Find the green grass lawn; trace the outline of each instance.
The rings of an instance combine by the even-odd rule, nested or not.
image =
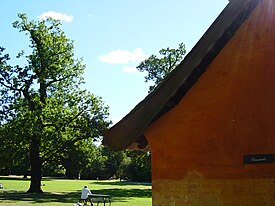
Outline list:
[[[45,206],[68,205],[72,206],[77,202],[80,197],[81,191],[84,185],[87,185],[93,193],[110,195],[112,200],[112,206],[152,206],[151,193],[151,185],[149,184],[126,182],[122,182],[114,180],[110,181],[81,180],[74,180],[58,179],[44,178],[42,181],[42,188],[44,192],[43,194],[30,194],[26,193],[30,183],[30,179],[22,179],[22,177],[6,177],[0,176],[0,182],[4,184],[4,189],[0,189],[0,206],[12,206],[40,205]]]

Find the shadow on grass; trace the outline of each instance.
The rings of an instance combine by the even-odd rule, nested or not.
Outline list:
[[[2,191],[4,192],[0,192],[0,201],[25,201],[37,203],[57,202],[68,203],[76,203],[80,197],[80,191],[73,192],[53,193],[47,193],[47,192],[40,194],[28,193],[24,192],[12,191]],[[104,189],[102,190],[93,190],[93,193],[98,194],[107,194],[111,196],[112,202],[124,202],[129,201],[130,198],[151,198],[152,194],[150,189]]]
[[[116,189],[109,189],[97,190],[93,190],[93,193],[98,194],[106,194],[110,195],[112,199],[118,200],[128,198],[128,199],[132,197],[137,198],[151,198],[152,194],[152,193],[151,189],[120,189],[114,188]]]
[[[23,178],[23,176],[0,176],[0,180],[20,180],[29,181],[31,180],[29,176],[27,178]],[[50,181],[58,179],[68,179],[64,177],[44,177],[43,176],[42,181]]]
[[[79,192],[61,193],[56,194],[52,193],[46,193],[38,194],[22,192],[14,191],[8,191],[0,193],[0,201],[25,201],[38,203],[55,202],[72,203],[77,202],[77,201],[79,198]]]
[[[21,180],[30,181],[30,178],[23,178],[23,176],[19,177],[21,176],[0,176],[0,180]]]
[[[143,182],[137,182],[121,181],[97,181],[99,182],[94,182],[91,184],[106,185],[112,185],[125,186],[134,185],[147,186],[151,186],[151,183],[147,182],[149,183]]]

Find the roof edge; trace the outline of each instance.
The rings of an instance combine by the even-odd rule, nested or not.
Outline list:
[[[144,131],[152,122],[160,117],[177,104],[184,95],[193,85],[224,46],[231,38],[241,25],[248,17],[261,0],[243,0],[241,1],[230,1],[229,3],[197,43],[177,68],[166,77],[156,89],[152,92],[121,120],[107,131],[104,135],[104,139],[103,144],[106,144],[114,150],[121,150],[130,147],[142,135]]]

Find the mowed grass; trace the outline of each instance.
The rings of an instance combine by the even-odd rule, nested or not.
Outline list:
[[[22,177],[6,177],[0,176],[0,182],[4,184],[4,189],[0,189],[0,206],[13,206],[18,205],[22,206],[37,205],[53,206],[60,205],[69,205],[71,206],[77,203],[84,185],[87,185],[93,193],[100,194],[107,194],[111,196],[112,206],[152,206],[151,191],[151,185],[146,183],[121,182],[116,180],[105,181],[95,180],[72,180],[60,179],[46,178],[42,179],[42,188],[44,192],[43,194],[30,194],[25,192],[29,189],[30,179],[22,179]]]

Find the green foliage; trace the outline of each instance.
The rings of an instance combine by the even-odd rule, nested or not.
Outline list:
[[[74,155],[66,159],[62,164],[66,169],[66,177],[77,179],[77,178],[86,179],[98,179],[102,180],[115,179],[119,179],[135,181],[140,182],[151,182],[151,157],[149,153],[141,151],[123,151],[115,152],[106,147],[101,146],[97,147],[91,145],[88,149],[79,149],[77,153],[70,152],[70,154]]]
[[[81,156],[80,160],[84,162],[85,158],[85,164],[75,164],[73,168],[68,171],[75,171],[73,175],[70,176],[66,175],[67,177],[74,178],[78,178],[79,173],[82,180],[83,179],[98,179],[102,180],[113,179],[119,179],[135,181],[140,182],[151,182],[151,158],[149,153],[140,151],[123,151],[115,152],[111,150],[107,147],[99,146],[101,147],[95,147]],[[70,162],[74,162],[76,161],[70,158]],[[76,157],[77,160],[77,154]]]
[[[163,57],[159,58],[155,55],[152,55],[137,66],[137,69],[142,72],[146,71],[148,74],[145,78],[145,82],[152,81],[154,82],[154,85],[149,87],[149,92],[151,92],[168,74],[177,67],[177,66],[182,60],[186,52],[184,43],[180,43],[178,49],[170,49],[169,47],[165,49],[160,49],[159,54]]]
[[[122,176],[127,179],[132,181],[143,182],[151,182],[151,157],[150,153],[141,151],[127,151],[128,161],[126,165],[125,163],[125,167],[123,171]]]
[[[123,151],[115,152],[111,150],[107,147],[103,147],[101,153],[103,157],[106,157],[106,160],[104,166],[104,173],[108,175],[109,178],[119,178],[119,173],[118,173],[122,163],[125,158],[127,158],[126,153]]]
[[[60,28],[61,22],[53,19],[49,19],[40,21],[28,21],[26,14],[19,14],[19,21],[13,22],[13,27],[24,33],[29,37],[32,54],[26,55],[24,51],[20,51],[16,57],[21,62],[26,62],[26,65],[11,65],[9,55],[4,53],[5,49],[1,46],[0,51],[0,93],[1,97],[0,120],[1,125],[0,130],[0,139],[4,144],[0,147],[6,151],[4,158],[9,159],[12,152],[19,149],[22,154],[28,147],[31,167],[32,180],[30,190],[32,192],[40,192],[41,170],[42,164],[49,164],[49,162],[55,162],[59,165],[68,156],[70,152],[77,152],[77,144],[82,144],[86,141],[90,142],[100,139],[101,134],[108,128],[110,121],[107,120],[108,116],[108,107],[104,103],[101,98],[94,95],[87,91],[80,88],[80,85],[84,83],[82,75],[84,71],[85,67],[81,59],[74,59],[73,42],[67,38],[65,34]]]

